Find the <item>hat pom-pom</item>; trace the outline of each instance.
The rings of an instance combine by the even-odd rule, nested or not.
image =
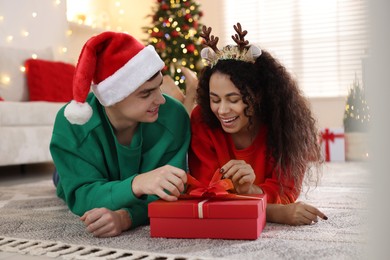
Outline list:
[[[72,100],[65,108],[64,114],[67,119],[70,123],[75,124],[82,125],[89,121],[92,115],[92,109],[88,103],[81,103],[74,100]]]

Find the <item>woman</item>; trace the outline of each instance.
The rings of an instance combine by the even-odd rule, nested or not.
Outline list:
[[[317,173],[311,166],[319,166],[321,162],[321,153],[317,139],[318,133],[310,110],[295,81],[283,66],[266,51],[250,45],[244,38],[247,32],[242,30],[240,24],[234,27],[237,33],[233,38],[238,46],[227,46],[219,51],[217,47],[218,38],[210,36],[211,28],[203,28],[202,36],[210,48],[202,50],[202,56],[208,63],[200,75],[197,93],[197,106],[193,111],[191,117],[192,138],[189,155],[189,165],[191,174],[201,182],[208,183],[216,169],[220,168],[224,178],[229,178],[233,181],[237,194],[267,194],[267,221],[295,225],[311,224],[320,218],[327,219],[325,215],[315,207],[296,200],[299,196],[304,178],[309,179]]]

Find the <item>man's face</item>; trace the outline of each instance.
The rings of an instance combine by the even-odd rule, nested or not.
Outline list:
[[[110,110],[110,114],[114,113],[116,119],[122,121],[129,121],[129,123],[148,122],[153,122],[157,120],[158,116],[159,106],[165,103],[166,101],[161,92],[160,87],[162,83],[163,78],[160,72],[157,76],[141,85],[138,89],[123,100],[110,107],[106,108]]]

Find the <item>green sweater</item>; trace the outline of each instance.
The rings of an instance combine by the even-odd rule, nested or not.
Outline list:
[[[88,97],[87,101],[93,109],[93,114],[90,120],[84,125],[71,125],[64,116],[64,106],[57,114],[50,146],[50,151],[60,178],[57,188],[57,195],[65,201],[72,212],[80,216],[90,209],[104,207],[112,210],[125,209],[129,212],[132,222],[132,228],[149,223],[147,211],[148,203],[157,199],[156,195],[144,195],[139,198],[132,193],[132,181],[137,175],[165,165],[171,165],[186,170],[186,156],[190,140],[190,127],[188,114],[185,109],[178,101],[165,95],[166,103],[160,106],[158,120],[152,123],[140,123],[132,139],[130,146],[124,146],[118,143],[104,109],[92,93]]]

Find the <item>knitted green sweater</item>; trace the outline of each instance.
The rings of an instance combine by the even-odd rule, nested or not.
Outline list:
[[[186,156],[190,140],[190,127],[188,114],[185,109],[178,101],[165,95],[166,103],[160,106],[158,120],[152,123],[140,123],[129,146],[124,146],[118,143],[109,122],[104,109],[93,94],[89,94],[87,101],[93,109],[93,114],[90,120],[84,125],[71,125],[64,116],[64,107],[58,112],[55,123],[50,148],[51,153],[60,178],[57,188],[57,195],[64,200],[72,212],[80,216],[92,208],[104,207],[112,210],[125,209],[129,212],[132,220],[132,228],[148,223],[147,207],[149,202],[156,200],[158,196],[150,195],[144,195],[138,198],[132,193],[132,181],[137,175],[165,165],[171,165],[186,170]]]

